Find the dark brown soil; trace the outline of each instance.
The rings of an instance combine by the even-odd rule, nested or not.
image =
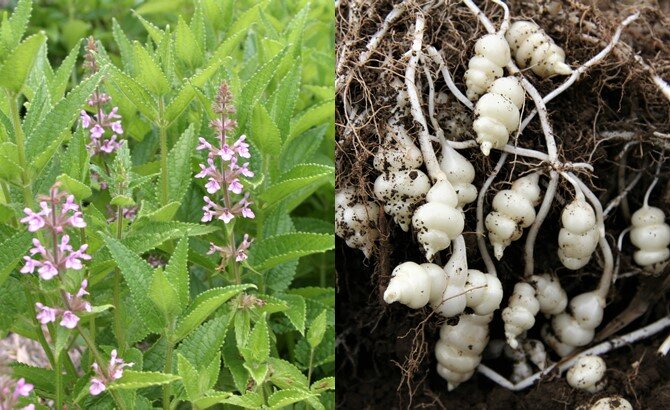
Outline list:
[[[620,348],[604,356],[608,366],[608,387],[594,395],[571,389],[562,377],[551,376],[524,392],[510,392],[478,374],[451,392],[435,370],[434,347],[442,319],[398,304],[387,306],[381,298],[393,267],[406,260],[423,262],[415,237],[396,228],[391,219],[382,215],[378,223],[382,235],[371,260],[364,260],[361,252],[338,241],[337,346],[337,405],[344,409],[377,408],[571,409],[612,394],[623,395],[637,409],[670,409],[670,358],[659,358],[655,351],[670,329],[631,347]],[[534,18],[566,51],[570,65],[576,66],[594,56],[609,40],[620,21],[638,8],[642,17],[624,31],[620,47],[548,106],[562,161],[590,162],[596,171],[580,175],[605,205],[620,193],[619,172],[623,168],[623,181],[629,181],[639,172],[643,176],[624,203],[605,220],[609,241],[614,246],[618,236],[630,223],[630,213],[640,207],[658,162],[662,162],[660,182],[652,196],[654,205],[670,213],[670,162],[666,160],[670,146],[653,132],[670,133],[670,104],[632,56],[637,52],[666,82],[670,77],[670,1],[509,1],[513,18]],[[391,0],[364,1],[342,0],[337,10],[339,73],[351,77],[337,96],[337,187],[354,186],[362,197],[369,197],[376,174],[371,159],[379,145],[397,93],[390,85],[393,79],[402,79],[416,10],[429,2],[414,1],[406,14],[394,24],[366,66],[357,66],[357,58],[395,3]],[[620,257],[620,272],[634,272],[638,274],[618,280],[611,288],[602,329],[635,301],[640,316],[614,334],[623,334],[646,325],[670,313],[670,295],[662,277],[647,277],[632,263],[632,246],[627,239]],[[440,49],[459,89],[464,90],[462,78],[475,41],[485,31],[460,1],[444,1],[427,16],[424,43]],[[602,270],[598,257],[578,273],[561,268],[556,253],[561,205],[557,200],[542,227],[535,248],[536,272],[556,272],[569,296],[594,289]],[[448,103],[436,106],[438,121],[450,139],[473,139],[473,134],[452,132],[472,122],[471,113],[450,97]],[[506,295],[502,308],[523,271],[523,239],[509,247],[497,268]],[[507,163],[489,191],[487,205],[494,193],[529,169],[539,167],[518,160]],[[485,158],[475,150],[463,150],[463,154],[475,165],[477,176],[474,183],[479,188],[499,157]],[[470,267],[482,269],[473,232],[475,224],[474,207],[466,209],[466,238]],[[518,141],[519,146],[546,151],[539,122],[534,119]],[[531,75],[527,76],[543,95],[561,83],[558,79],[541,80]],[[500,8],[491,2],[476,1],[497,26],[500,22]],[[603,139],[599,133],[606,130],[633,131],[633,140]],[[486,364],[505,375],[511,372],[510,361],[484,359]],[[500,310],[491,323],[491,339],[503,338]],[[628,153],[627,163],[620,162],[620,154],[628,141],[638,142]],[[570,200],[574,190],[564,182],[559,189],[560,197]],[[411,118],[406,118],[403,123],[413,137],[417,130]],[[536,339],[544,319],[540,318],[529,336]],[[449,92],[440,78],[435,81],[436,92]],[[447,251],[435,263],[444,264]],[[427,96],[425,80],[419,91]],[[588,41],[583,34],[602,41]]]

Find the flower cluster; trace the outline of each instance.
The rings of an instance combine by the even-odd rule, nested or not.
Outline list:
[[[76,294],[65,293],[65,298],[67,301],[68,309],[51,308],[46,306],[41,303],[35,303],[38,310],[37,319],[43,324],[54,322],[61,317],[60,325],[71,330],[76,327],[80,319],[76,313],[81,312],[92,312],[91,304],[82,298],[89,294],[86,290],[88,284],[87,280],[83,280],[80,288]]]
[[[231,104],[232,96],[226,83],[223,83],[219,90],[212,110],[221,116],[211,122],[210,127],[216,131],[216,144],[214,145],[201,136],[199,139],[200,143],[197,147],[198,150],[208,150],[207,165],[200,164],[201,171],[195,176],[199,178],[207,178],[206,189],[209,194],[221,193],[223,204],[215,203],[208,195],[203,198],[206,204],[203,208],[204,214],[202,218],[202,222],[208,222],[215,218],[223,221],[227,224],[237,216],[254,219],[255,215],[249,207],[252,203],[248,199],[250,194],[242,192],[244,188],[239,177],[251,177],[255,174],[248,168],[249,162],[239,165],[241,158],[250,158],[249,146],[245,141],[245,135],[240,136],[232,145],[229,143],[227,134],[236,128],[236,121],[227,117],[236,111]],[[244,196],[238,202],[233,199],[232,194]]]
[[[24,378],[18,380],[13,392],[7,387],[2,387],[0,398],[0,410],[6,410],[15,409],[19,399],[19,397],[28,397],[33,390],[34,386],[26,382]],[[22,408],[24,410],[33,410],[36,408],[32,403]]]
[[[80,114],[81,124],[84,129],[90,129],[90,141],[87,147],[92,156],[101,153],[110,154],[115,151],[120,147],[121,142],[118,140],[124,131],[120,120],[122,117],[117,112],[119,107],[113,107],[109,113],[105,112],[103,106],[111,100],[111,96],[96,90],[87,102],[88,106],[95,110],[96,114],[91,116],[86,110],[82,110]],[[99,70],[95,56],[96,46],[94,39],[89,37],[85,59],[84,67],[92,74]],[[110,134],[108,137],[104,134],[107,132]]]
[[[19,271],[24,274],[37,272],[43,280],[50,280],[66,269],[80,270],[83,266],[81,260],[90,260],[91,256],[85,253],[88,245],[83,243],[76,251],[70,244],[70,236],[63,233],[67,227],[82,228],[86,227],[83,215],[75,201],[74,196],[59,191],[57,183],[51,188],[49,196],[43,196],[39,198],[40,212],[35,212],[29,208],[23,209],[26,216],[19,221],[28,225],[28,231],[35,232],[42,230],[48,231],[52,242],[49,250],[38,238],[33,238],[33,246],[30,250],[30,256],[24,256],[25,266]],[[39,255],[39,260],[35,257]]]
[[[108,368],[104,371],[99,367],[97,363],[92,363],[92,368],[94,369],[95,375],[91,380],[90,388],[89,390],[90,394],[96,396],[106,390],[106,386],[113,381],[121,378],[123,374],[123,369],[126,367],[132,367],[135,363],[126,363],[121,359],[117,357],[117,352],[116,349],[111,351],[111,356]]]
[[[216,143],[211,143],[201,136],[196,150],[208,150],[207,164],[200,164],[201,171],[195,177],[208,179],[205,188],[210,195],[219,194],[222,200],[218,203],[207,195],[203,197],[204,201],[202,222],[209,222],[215,219],[221,220],[226,224],[230,223],[235,217],[254,218],[256,214],[250,209],[249,193],[245,192],[240,177],[253,177],[254,173],[249,168],[249,162],[242,163],[241,158],[250,159],[249,144],[245,143],[246,136],[242,135],[231,144],[228,138],[228,134],[233,132],[237,125],[236,121],[228,117],[236,111],[232,103],[232,96],[228,86],[224,81],[219,89],[212,110],[220,116],[212,121],[209,126],[216,132]],[[246,233],[242,242],[239,246],[235,246],[234,241],[226,246],[221,246],[210,243],[209,255],[219,253],[223,257],[222,265],[234,257],[237,262],[241,262],[247,259],[247,251],[252,241]],[[232,195],[238,195],[243,197],[235,199]]]

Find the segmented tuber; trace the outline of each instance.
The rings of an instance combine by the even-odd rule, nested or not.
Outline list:
[[[559,355],[563,356],[570,353],[576,347],[585,346],[593,340],[595,331],[602,321],[604,311],[605,301],[597,292],[593,291],[578,295],[570,301],[569,310],[561,313],[553,317],[551,324],[555,339],[549,333],[545,339],[548,343]]]
[[[536,215],[534,207],[538,205],[540,200],[539,173],[534,173],[518,179],[513,183],[510,189],[500,191],[495,196],[492,204],[494,211],[488,214],[485,221],[486,226],[489,232],[488,237],[494,249],[495,256],[499,261],[502,257],[504,249],[514,241],[520,238],[523,232],[523,228],[529,227],[535,220]]]
[[[417,239],[424,249],[427,260],[431,261],[436,253],[448,247],[453,239],[462,233],[464,226],[464,216],[461,210],[457,208],[458,198],[456,192],[448,180],[437,181],[426,195],[426,203],[417,208],[412,217],[412,225],[417,231]]]
[[[473,101],[479,98],[489,87],[492,82],[503,75],[503,69],[509,62],[511,58],[511,53],[509,45],[503,36],[498,34],[487,34],[480,38],[475,44],[475,55],[469,60],[468,69],[465,74],[465,80],[467,89],[466,94],[469,99]]]
[[[435,311],[446,317],[451,317],[462,313],[466,307],[471,307],[476,314],[488,314],[494,312],[499,307],[502,297],[502,286],[497,277],[472,269],[468,270],[464,246],[458,246],[444,268],[431,263],[417,264],[413,262],[406,262],[399,265],[395,268],[388,286],[384,294],[385,303],[399,302],[413,309],[421,308],[429,303]]]
[[[520,117],[520,110],[524,102],[525,96],[524,91],[517,79],[513,77],[504,77],[495,80],[484,94],[475,105],[475,113],[476,119],[473,123],[473,128],[477,135],[477,140],[484,155],[488,156],[492,148],[500,149],[508,142],[510,134],[518,129]]]
[[[634,410],[630,402],[624,398],[616,396],[617,397],[606,397],[598,400],[594,405],[589,408],[589,410]],[[582,406],[576,410],[586,410],[586,406]]]
[[[644,267],[649,267],[651,270],[658,271],[662,270],[663,262],[670,258],[670,250],[667,245],[670,245],[670,227],[665,221],[665,214],[661,209],[645,205],[634,213],[632,217],[632,229],[630,235],[631,242],[639,249],[634,254],[634,259],[637,264]]]
[[[472,183],[475,177],[475,173],[474,166],[463,156],[445,142],[442,145],[442,155],[440,163],[441,170],[446,174],[447,178],[452,185],[457,195],[458,199],[457,208],[462,209],[464,205],[471,203],[476,199],[478,193],[476,188]]]
[[[516,337],[533,327],[538,310],[547,315],[561,313],[567,305],[567,295],[560,285],[558,279],[549,274],[530,276],[528,283],[522,282],[516,284],[512,295],[509,300],[508,305],[502,312],[506,337],[509,345],[513,348],[517,348],[518,344]]]
[[[606,368],[606,364],[603,359],[597,356],[587,356],[589,355],[580,357],[572,367],[567,371],[567,378],[568,384],[574,388],[585,390],[591,393],[595,393],[601,390],[604,386],[603,376],[604,376]]]
[[[435,352],[438,363],[437,368],[438,374],[448,382],[448,387],[450,391],[471,378],[480,362],[482,353],[488,343],[489,335],[489,323],[492,319],[492,314],[483,316],[472,314],[463,314],[458,319],[458,324],[452,325],[445,323],[440,330],[440,337],[435,348]]]
[[[553,40],[535,23],[528,21],[517,21],[511,25],[505,36],[515,59],[520,68],[530,68],[533,72],[541,77],[545,78],[555,75],[570,75],[573,71],[565,62],[565,53],[563,49],[555,44]]]
[[[567,268],[572,270],[576,270],[586,265],[589,261],[598,244],[599,239],[599,235],[596,224],[596,216],[594,210],[587,202],[582,199],[576,199],[565,207],[561,216],[563,227],[560,231],[558,240],[559,244],[558,255],[563,265]]]
[[[379,213],[379,206],[373,202],[369,201],[365,201],[357,202],[355,193],[353,187],[348,187],[338,191],[335,197],[336,213],[336,218],[335,230],[337,235],[344,239],[349,247],[362,250],[366,257],[369,258],[373,248],[374,242],[379,237],[379,232],[376,227],[376,223]]]
[[[384,211],[393,217],[395,222],[405,231],[409,230],[411,218],[414,209],[424,198],[431,186],[430,180],[426,174],[417,169],[423,162],[420,150],[415,146],[402,127],[396,126],[393,133],[388,134],[384,145],[380,147],[374,159],[374,167],[382,173],[375,179],[374,189],[375,197],[383,203]],[[396,146],[392,145],[392,140],[396,140]]]

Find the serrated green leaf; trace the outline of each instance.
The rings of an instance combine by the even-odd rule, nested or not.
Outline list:
[[[334,362],[335,358],[334,343],[335,345],[335,336],[334,327],[327,327],[323,340],[314,351],[313,359],[311,362],[313,368],[329,363]],[[306,339],[300,339],[296,344],[294,350],[295,359],[294,363],[299,367],[303,369],[308,369],[310,363],[311,353],[313,349]]]
[[[289,233],[291,234],[279,235],[263,239],[250,248],[248,263],[259,271],[271,268],[285,262],[313,253],[320,253],[334,248],[334,235],[309,233]]]
[[[266,274],[266,286],[276,292],[283,292],[290,286],[297,272],[298,259],[283,263],[282,263],[268,270]]]
[[[310,390],[315,393],[321,393],[328,390],[335,390],[335,377],[327,377],[314,382],[310,387]]]
[[[13,93],[18,93],[21,89],[31,70],[35,62],[40,49],[45,43],[47,38],[43,33],[39,33],[27,38],[11,51],[0,68],[0,86]]]
[[[172,285],[166,276],[165,272],[160,269],[154,270],[154,272],[149,291],[149,296],[156,306],[163,314],[166,318],[166,322],[170,322],[174,316],[180,312],[179,296],[178,296],[177,291]]]
[[[114,206],[127,207],[134,206],[135,202],[133,198],[129,196],[125,195],[115,195],[110,201],[110,205]]]
[[[193,405],[198,407],[200,409],[205,409],[213,406],[217,404],[222,403],[233,394],[229,392],[215,392],[209,394],[194,401],[193,400]]]
[[[188,238],[184,237],[179,242],[172,255],[168,264],[165,269],[165,274],[168,280],[177,293],[179,306],[184,310],[188,306],[190,290],[189,284],[188,257]]]
[[[270,352],[270,348],[269,333],[267,323],[264,315],[261,319],[256,322],[247,340],[245,348],[241,352],[246,361],[264,362],[268,359]]]
[[[283,63],[290,55],[287,46],[269,61],[256,71],[249,80],[246,81],[237,101],[238,113],[237,119],[240,129],[244,129],[251,110],[259,100],[262,95],[265,91],[271,79],[275,76],[277,67]]]
[[[202,87],[217,71],[221,65],[223,60],[212,58],[207,66],[187,80],[185,85],[181,88],[177,94],[170,102],[167,106],[164,117],[167,124],[171,124],[181,115],[191,102],[196,95],[197,92],[196,87]]]
[[[177,59],[191,67],[196,67],[202,63],[203,58],[203,54],[198,41],[193,33],[182,17],[183,16],[179,16],[175,34],[175,47]]]
[[[270,115],[260,101],[256,103],[251,115],[249,136],[252,143],[265,155],[275,155],[281,150],[281,135],[279,129]]]
[[[295,328],[303,335],[304,335],[306,317],[306,303],[303,297],[298,295],[277,295],[278,298],[287,302],[289,309],[282,312],[288,317],[288,318]]]
[[[21,173],[21,167],[16,161],[18,157],[18,148],[13,142],[4,142],[0,144],[0,178],[12,182],[19,182]]]
[[[2,285],[7,279],[9,275],[26,254],[31,246],[32,240],[32,234],[28,232],[19,232],[0,243],[0,285]]]
[[[227,29],[226,38],[219,46],[213,54],[213,58],[221,59],[228,56],[239,46],[240,42],[244,39],[244,35],[254,23],[258,22],[260,18],[261,12],[267,5],[270,2],[263,0],[245,12]]]
[[[127,72],[134,72],[132,43],[128,39],[126,35],[121,27],[117,21],[116,18],[112,18],[112,33],[120,52],[122,62],[124,67]]]
[[[322,124],[331,122],[334,118],[335,106],[335,100],[327,100],[311,107],[292,119],[291,124],[291,131],[289,137],[284,144],[286,144],[309,129]]]
[[[39,122],[49,111],[52,107],[50,93],[43,75],[42,80],[29,104],[28,110],[23,122],[22,127],[25,135],[31,135]]]
[[[128,370],[125,370],[122,377],[108,385],[107,388],[111,390],[132,390],[147,387],[164,385],[181,379],[181,376],[156,372],[144,372]]]
[[[27,135],[26,146],[26,155],[28,159],[37,169],[41,169],[53,155],[55,151],[60,145],[65,134],[69,129],[74,120],[78,117],[80,108],[93,92],[105,73],[104,69],[81,82],[78,86],[68,93],[66,97],[58,102],[54,107],[42,120],[35,128],[34,133]]]
[[[15,362],[17,363],[12,363],[12,376],[18,379],[23,378],[29,383],[34,385],[35,389],[42,392],[53,393],[55,394],[55,373],[53,370],[40,367],[31,366],[21,363]]]
[[[269,380],[275,385],[282,389],[289,389],[293,388],[302,389],[308,389],[308,379],[297,367],[288,361],[281,359],[272,357],[267,361],[270,365],[270,371]]]
[[[195,132],[195,125],[191,124],[182,134],[168,154],[168,168],[167,172],[168,194],[168,202],[181,202],[192,181],[191,162],[191,158],[194,153],[197,142],[197,136]],[[162,178],[157,186],[162,186]]]
[[[130,290],[133,303],[140,315],[139,319],[145,324],[148,332],[158,332],[163,328],[165,323],[163,317],[159,312],[147,292],[151,285],[153,273],[153,269],[148,263],[119,241],[106,235],[103,235],[104,240],[119,268]]]
[[[117,68],[109,65],[109,83],[124,96],[145,116],[152,121],[156,121],[158,116],[157,107],[157,103],[146,88],[134,79]],[[114,89],[109,92],[113,93]]]
[[[150,36],[154,43],[159,44],[164,34],[163,30],[162,30],[152,23],[143,18],[139,9],[135,15],[140,21],[143,26]],[[170,1],[174,4],[177,4],[177,1]]]
[[[63,186],[64,190],[74,195],[77,200],[80,201],[89,197],[92,195],[92,191],[89,186],[73,178],[66,174],[61,174],[57,179]]]
[[[211,314],[216,310],[224,303],[236,295],[245,290],[251,288],[255,288],[254,284],[243,284],[239,285],[234,285],[222,288],[217,288],[211,289],[202,293],[195,298],[179,322],[173,336],[175,342],[182,339],[198,326]]]
[[[248,380],[248,373],[243,365],[243,360],[237,348],[235,332],[233,328],[227,334],[225,343],[223,344],[222,353],[225,366],[230,372],[233,378],[234,383],[238,391],[245,391]]]
[[[226,337],[227,329],[232,315],[227,314],[220,317],[215,318],[202,324],[185,339],[180,345],[177,350],[179,352],[200,371],[207,368],[217,355]]]
[[[136,42],[133,46],[134,68],[134,73],[139,82],[156,95],[163,95],[168,93],[171,88],[167,78],[160,67],[146,49],[140,44]]]
[[[244,368],[248,371],[252,378],[254,382],[258,385],[260,385],[264,383],[268,373],[269,367],[267,363],[261,363],[253,361],[250,362],[246,361],[243,364]]]
[[[176,13],[181,7],[184,1],[185,0],[155,0],[148,2],[146,2],[140,6],[137,10],[137,14],[155,14]]]
[[[186,358],[180,354],[177,354],[178,375],[182,378],[182,382],[186,392],[187,397],[190,401],[194,401],[201,396],[198,382],[199,380],[199,376],[198,372]]]
[[[262,408],[263,404],[263,399],[261,395],[257,393],[253,392],[247,392],[242,396],[234,395],[229,397],[221,402],[222,403],[234,405],[244,408],[249,409],[258,409]]]
[[[0,28],[0,60],[6,52],[15,48],[19,43],[24,34],[30,19],[32,8],[32,0],[19,0],[11,16],[8,20],[2,22],[2,26]]]
[[[49,89],[53,98],[57,99],[61,98],[64,94],[71,76],[72,71],[77,61],[78,54],[81,47],[81,41],[77,41],[67,56],[56,71],[54,76],[49,83]]]
[[[300,189],[310,186],[323,184],[333,178],[334,172],[334,168],[330,166],[315,164],[302,164],[294,167],[290,170],[282,175],[280,180],[269,187],[259,195],[260,199],[268,203],[268,205],[274,204],[290,195]]]
[[[177,212],[182,203],[179,202],[170,202],[170,203],[146,214],[142,216],[149,220],[163,222],[168,222],[172,220]]]
[[[278,86],[271,100],[273,103],[271,111],[272,117],[279,128],[280,134],[283,138],[288,138],[290,129],[290,123],[300,90],[302,74],[302,60],[298,57],[289,71],[281,81]]]
[[[295,403],[305,400],[310,397],[314,397],[314,394],[304,390],[294,389],[287,389],[285,390],[281,390],[274,393],[268,398],[268,405],[273,409],[279,409],[289,405]]]
[[[312,322],[308,330],[306,338],[313,349],[317,348],[323,339],[326,329],[326,321],[327,317],[324,309]]]

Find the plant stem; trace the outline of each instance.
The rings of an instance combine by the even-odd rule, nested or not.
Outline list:
[[[42,328],[35,315],[31,313],[30,317],[35,327],[38,340],[44,351],[47,357],[52,368],[55,368],[55,359],[52,351],[44,335]],[[35,300],[28,286],[27,281],[24,281],[24,292],[29,306],[35,306]]]
[[[314,348],[311,348],[309,365],[308,376],[308,387],[311,383],[311,379],[313,370],[313,362],[315,350]]]
[[[32,193],[30,177],[27,168],[25,148],[25,136],[22,129],[18,106],[18,102],[16,100],[16,94],[12,93],[8,93],[9,106],[13,124],[17,148],[19,165],[21,168],[21,178],[24,201],[26,206],[32,207],[34,200]]]
[[[173,354],[174,348],[174,344],[170,340],[169,336],[167,335],[171,333],[171,329],[166,329],[166,339],[167,343],[166,354],[166,361],[164,369],[164,373],[168,374],[172,373]],[[163,386],[163,410],[169,410],[170,408],[171,384],[169,383]]]
[[[62,352],[59,352],[56,358],[55,368],[56,396],[56,409],[63,409],[62,399],[63,391],[62,366],[61,358],[62,356]]]
[[[114,275],[113,296],[115,309],[114,310],[114,324],[116,336],[120,351],[122,356],[125,352],[126,346],[125,329],[123,321],[121,294],[121,274],[120,269],[116,266]],[[118,205],[117,214],[117,229],[116,236],[119,241],[122,237],[123,222],[122,217],[123,217],[122,208]]]
[[[168,201],[168,154],[167,131],[166,126],[163,121],[164,107],[165,106],[162,97],[159,101],[159,117],[158,122],[160,137],[160,154],[161,176],[161,205],[167,205]]]

